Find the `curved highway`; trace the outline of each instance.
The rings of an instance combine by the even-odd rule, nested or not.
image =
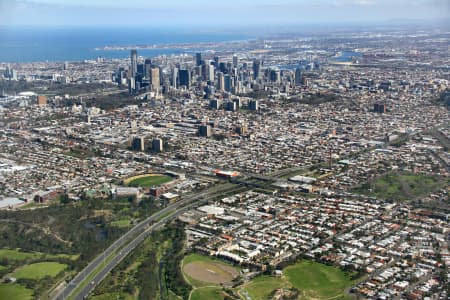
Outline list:
[[[207,202],[209,198],[217,194],[221,194],[243,188],[229,183],[216,186],[198,194],[187,197],[175,203],[168,206],[152,215],[135,226],[109,246],[106,250],[99,255],[92,261],[80,272],[75,276],[73,280],[58,293],[53,299],[62,300],[70,296],[71,299],[81,300],[86,298],[89,293],[93,290],[98,283],[102,281],[111,270],[116,266],[153,231],[161,227],[170,219],[175,218],[193,206]],[[98,271],[88,285],[81,286],[95,271]],[[105,264],[106,259],[109,261]]]

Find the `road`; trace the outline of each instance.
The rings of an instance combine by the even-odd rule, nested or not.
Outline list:
[[[57,294],[53,299],[61,300],[65,299],[69,296],[73,299],[80,300],[87,296],[95,287],[98,283],[102,281],[111,270],[116,266],[153,231],[163,226],[169,220],[175,218],[189,209],[196,205],[207,202],[210,197],[243,188],[232,184],[226,183],[209,189],[198,194],[192,195],[166,207],[136,225],[112,244],[92,261],[80,272],[76,275],[74,279]],[[98,272],[89,284],[79,289],[84,282],[88,278],[98,271]]]

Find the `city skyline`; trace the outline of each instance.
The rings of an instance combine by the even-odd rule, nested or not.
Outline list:
[[[262,25],[269,26],[284,26],[306,24],[362,24],[383,23],[394,20],[403,20],[423,22],[444,22],[450,15],[450,5],[448,1],[442,0],[417,0],[413,1],[399,0],[394,1],[380,0],[335,0],[303,1],[285,0],[281,1],[267,0],[243,0],[238,3],[220,2],[213,3],[203,0],[185,2],[177,0],[173,0],[162,2],[135,0],[124,3],[100,0],[94,1],[84,1],[36,0],[32,1],[12,0],[0,0],[0,26],[14,27],[30,25],[35,26],[115,26],[119,27],[140,26],[165,27],[190,26],[194,27],[203,26],[212,28],[225,25],[231,28]]]

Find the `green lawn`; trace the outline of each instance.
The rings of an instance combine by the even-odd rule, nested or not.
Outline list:
[[[360,187],[354,189],[354,192],[361,193],[383,199],[401,201],[412,200],[420,196],[424,196],[443,187],[448,181],[445,180],[436,176],[429,176],[420,174],[392,172],[377,178],[374,181],[364,184]]]
[[[228,266],[233,268],[239,272],[240,268],[227,263],[221,260],[212,257],[196,254],[190,254],[186,256],[185,256],[183,260],[182,265],[184,266],[190,263],[195,263],[197,262],[205,264],[219,264]],[[215,285],[214,283],[204,282],[193,278],[188,275],[182,270],[185,278],[191,286],[195,288],[204,287],[210,287]],[[209,267],[203,266],[206,268],[214,269],[218,272],[220,272],[215,265],[210,265]]]
[[[198,288],[193,291],[191,295],[191,300],[223,300],[224,296],[221,288],[211,287],[205,287],[203,288]]]
[[[303,261],[292,266],[288,267],[283,271],[290,283],[304,293],[308,298],[323,299],[342,296],[345,299],[344,290],[351,285],[351,279],[342,271],[339,268],[309,261]]]
[[[146,188],[156,186],[172,181],[172,178],[168,176],[162,175],[151,175],[144,177],[133,180],[127,184],[130,186],[135,187],[141,187]]]
[[[122,292],[118,292],[116,293],[108,293],[100,295],[94,296],[91,298],[89,299],[96,300],[108,300],[112,299],[129,300],[134,300],[135,298],[135,297],[129,294]]]
[[[17,284],[0,284],[0,299],[17,300],[25,300],[32,299],[32,297],[33,291],[22,286]]]
[[[0,259],[4,259],[5,258],[9,260],[18,261],[29,259],[36,259],[42,257],[43,255],[42,253],[34,252],[22,252],[18,249],[14,250],[6,249],[0,249]]]
[[[242,289],[247,292],[252,299],[253,300],[259,300],[266,299],[271,293],[277,289],[282,288],[289,285],[280,277],[264,276],[259,276],[253,280]]]
[[[128,227],[132,224],[131,223],[130,219],[123,219],[115,221],[114,221],[110,223],[110,225],[115,227],[124,228]]]
[[[67,265],[54,262],[40,262],[42,263],[37,263],[24,266],[16,270],[11,276],[20,279],[22,278],[27,279],[41,279],[47,276],[54,277],[62,271],[67,268]]]

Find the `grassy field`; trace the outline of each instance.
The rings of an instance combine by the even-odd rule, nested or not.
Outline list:
[[[134,179],[130,180],[132,181],[127,182],[127,185],[134,187],[140,187],[147,188],[160,185],[168,182],[172,181],[172,178],[168,176],[163,175],[149,174],[151,175],[142,176],[142,177],[138,176],[138,178]]]
[[[0,284],[0,299],[17,300],[25,300],[32,299],[32,297],[33,291],[17,284]]]
[[[134,300],[135,298],[135,297],[129,294],[122,292],[118,292],[116,293],[108,293],[96,296],[94,296],[91,298],[89,299],[96,300],[108,300],[113,299],[130,300]]]
[[[126,228],[130,226],[131,224],[131,223],[130,219],[123,219],[115,221],[114,221],[110,223],[110,225],[115,227]]]
[[[195,254],[190,254],[184,258],[182,263],[183,267],[182,271],[185,277],[188,281],[190,285],[197,288],[200,287],[220,285],[216,282],[212,281],[202,280],[205,276],[207,272],[203,272],[204,270],[208,270],[219,278],[223,278],[225,282],[227,277],[231,281],[232,277],[229,272],[229,269],[237,274],[239,273],[239,268],[235,267],[220,260],[201,255]],[[190,272],[186,272],[186,266],[191,266],[194,264],[198,268],[198,272],[195,272],[195,270],[190,270]],[[193,275],[196,273],[197,277]]]
[[[62,271],[67,268],[67,265],[54,262],[40,262],[42,263],[37,263],[24,266],[18,269],[14,272],[12,276],[19,279],[23,278],[24,279],[41,279],[47,276],[54,277]]]
[[[223,300],[224,296],[221,288],[211,287],[205,287],[203,288],[198,288],[193,291],[190,298],[192,300]]]
[[[28,259],[37,259],[43,256],[43,254],[42,253],[34,252],[22,252],[18,249],[10,250],[12,249],[0,249],[0,259],[6,259],[14,261],[20,261]]]
[[[275,290],[283,287],[290,286],[283,279],[279,277],[265,276],[259,276],[253,280],[242,289],[249,294],[252,300],[256,300],[265,299]]]
[[[392,172],[378,178],[355,189],[354,192],[365,194],[379,198],[398,201],[412,200],[418,197],[426,195],[442,187],[447,183],[444,179],[438,177],[409,173],[402,173]]]
[[[303,294],[308,298],[321,299],[336,298],[340,297],[345,298],[344,290],[351,285],[351,280],[347,275],[338,268],[308,261],[303,261],[292,266],[288,267],[283,271],[289,282],[295,287],[302,291]]]

